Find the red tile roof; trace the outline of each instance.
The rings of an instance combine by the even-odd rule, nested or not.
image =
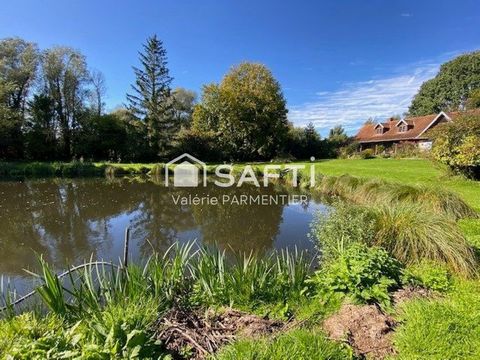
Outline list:
[[[377,134],[375,130],[378,124],[365,124],[359,131],[356,136],[357,141],[364,142],[402,141],[428,139],[425,133],[433,124],[431,123],[437,118],[436,122],[444,118],[443,114],[446,114],[452,121],[461,114],[470,113],[480,114],[480,109],[476,109],[468,112],[454,112],[435,114],[417,117],[413,117],[405,119],[408,125],[408,130],[404,132],[400,132],[399,119],[394,119],[392,118],[381,124],[384,128],[383,133]]]

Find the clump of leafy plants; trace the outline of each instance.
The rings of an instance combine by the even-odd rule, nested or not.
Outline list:
[[[343,295],[347,296],[356,303],[377,303],[385,307],[390,306],[390,297],[389,293],[399,287],[401,283],[402,266],[399,262],[389,255],[389,253],[383,249],[378,247],[369,247],[364,244],[357,243],[351,245],[342,252],[335,260],[330,261],[324,265],[322,269],[316,272],[309,281],[317,286],[317,294],[323,298],[327,298],[337,295]]]
[[[427,260],[414,265],[407,267],[402,278],[402,282],[407,285],[417,286],[436,291],[446,292],[452,287],[452,280],[449,272],[446,267],[432,261]]]

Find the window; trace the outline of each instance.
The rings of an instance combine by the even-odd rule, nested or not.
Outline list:
[[[408,129],[408,125],[404,124],[402,124],[399,128],[399,132],[406,132]]]
[[[377,129],[376,127],[376,134],[383,134],[383,128],[382,127],[378,127]]]

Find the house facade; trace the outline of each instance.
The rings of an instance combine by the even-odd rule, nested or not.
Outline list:
[[[455,112],[447,113],[442,111],[438,114],[434,114],[423,116],[401,119],[391,118],[386,121],[372,124],[365,124],[359,131],[356,136],[356,140],[360,143],[360,151],[368,148],[373,149],[375,153],[379,153],[379,148],[389,149],[389,151],[396,152],[397,147],[402,144],[413,144],[422,150],[429,150],[432,145],[431,139],[429,139],[427,131],[445,122],[454,121],[456,117],[468,113],[466,112]]]

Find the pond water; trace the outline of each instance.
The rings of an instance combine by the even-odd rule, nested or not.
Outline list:
[[[178,197],[185,199],[190,196],[231,199],[243,195],[286,195],[287,189],[275,187],[261,188],[245,185],[239,188],[222,188],[210,185],[205,188],[166,188],[160,184],[145,180],[119,179],[54,179],[0,182],[0,274],[11,279],[17,287],[23,288],[29,280],[23,269],[37,270],[37,254],[41,254],[57,271],[91,258],[117,261],[122,256],[125,229],[130,226],[131,232],[129,257],[131,262],[148,258],[154,250],[162,252],[174,243],[196,240],[200,243],[215,245],[229,252],[267,252],[278,248],[295,247],[313,252],[314,247],[308,236],[311,221],[317,211],[326,211],[327,207],[320,202],[310,198],[305,202],[290,204],[280,201],[276,204],[240,204],[227,202],[216,204],[182,204]]]

